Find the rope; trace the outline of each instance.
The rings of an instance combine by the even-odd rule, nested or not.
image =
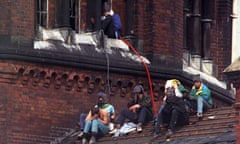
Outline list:
[[[147,64],[146,64],[141,56],[138,51],[134,48],[130,42],[125,39],[121,37],[120,40],[121,40],[128,45],[131,49],[138,57],[141,61],[147,73],[149,86],[150,90],[150,92],[152,103],[154,115],[155,117],[157,113],[156,108],[154,101],[154,98],[152,84],[151,77]]]
[[[111,99],[110,94],[111,91],[110,86],[110,78],[109,73],[110,73],[109,71],[110,67],[110,63],[109,56],[107,52],[107,47],[105,45],[106,41],[105,43],[104,32],[103,30],[100,30],[100,47],[103,48],[105,55],[107,63],[107,67],[106,80],[107,84],[106,85],[105,93],[108,95],[109,103],[111,103]]]

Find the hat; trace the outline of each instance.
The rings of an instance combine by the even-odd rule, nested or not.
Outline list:
[[[97,93],[97,97],[105,97],[106,95],[106,94],[102,92],[98,92],[100,93]]]
[[[201,80],[200,75],[197,75],[193,77],[193,81],[196,82],[201,82]]]
[[[144,93],[144,90],[142,86],[140,85],[136,85],[133,90],[133,93]]]

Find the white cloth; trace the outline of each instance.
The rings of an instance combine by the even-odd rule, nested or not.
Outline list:
[[[113,137],[117,137],[127,134],[131,132],[136,131],[137,124],[136,124],[132,122],[126,122],[128,123],[124,123],[122,127],[115,133]]]

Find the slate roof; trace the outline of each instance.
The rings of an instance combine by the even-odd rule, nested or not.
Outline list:
[[[109,135],[99,139],[98,144],[156,144],[187,144],[185,143],[194,144],[232,144],[236,143],[235,129],[234,126],[237,122],[236,115],[237,113],[233,107],[220,107],[222,108],[217,108],[209,110],[204,116],[203,120],[197,120],[195,115],[191,116],[190,120],[191,122],[189,125],[179,128],[171,138],[170,141],[166,141],[164,134],[158,138],[154,140],[152,138],[153,134],[152,133],[152,123],[151,123],[144,127],[143,132],[139,133],[133,132],[125,136],[122,136],[115,140]],[[81,140],[77,140],[76,134],[79,132],[72,129],[70,133],[61,137],[60,138],[62,143],[67,144],[81,144]]]

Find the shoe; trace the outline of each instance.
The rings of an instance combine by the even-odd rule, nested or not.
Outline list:
[[[138,124],[136,129],[138,133],[139,132],[142,132],[142,126]]]
[[[201,113],[197,113],[197,117],[200,119],[204,118],[203,117],[203,114]]]
[[[169,128],[167,133],[166,134],[167,139],[168,138],[173,135],[173,131],[170,129]]]
[[[90,139],[89,144],[95,144],[96,143],[96,139],[93,135]]]
[[[114,134],[119,130],[117,128],[113,129],[113,130],[108,133],[110,134]]]
[[[115,139],[120,136],[120,130],[118,128],[117,130],[113,136],[111,136]]]
[[[82,140],[82,144],[88,144],[88,142],[86,138],[83,138]]]
[[[157,138],[162,134],[158,133],[154,133],[153,138],[155,139]]]
[[[84,134],[82,131],[78,134],[78,138],[82,138]]]

